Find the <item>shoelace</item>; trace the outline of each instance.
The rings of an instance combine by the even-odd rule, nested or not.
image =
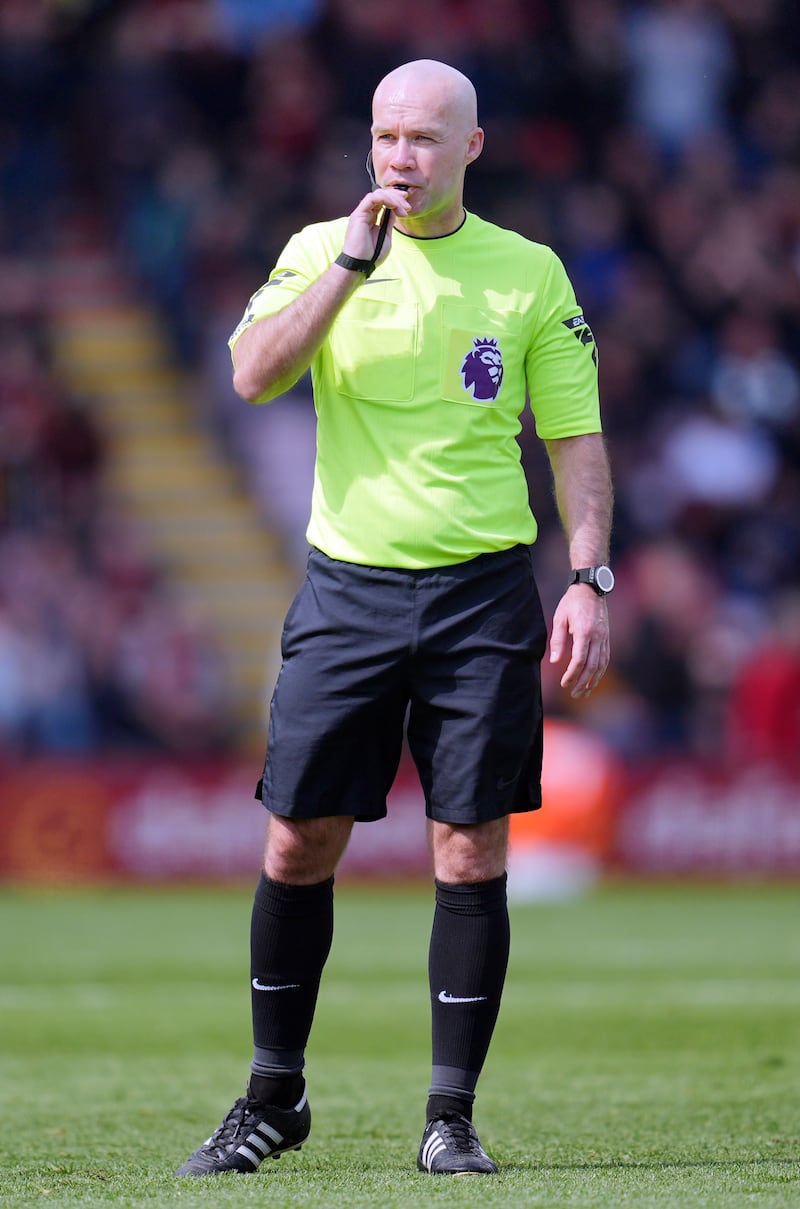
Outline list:
[[[251,1105],[246,1096],[237,1100],[225,1118],[206,1144],[205,1149],[212,1150],[219,1157],[224,1156],[247,1120],[248,1115],[253,1115]]]
[[[462,1117],[453,1117],[442,1122],[452,1137],[457,1149],[461,1152],[467,1152],[474,1155],[479,1155],[481,1151],[477,1136],[469,1121]]]

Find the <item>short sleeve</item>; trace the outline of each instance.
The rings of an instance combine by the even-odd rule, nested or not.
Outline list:
[[[242,318],[228,340],[229,347],[232,352],[237,341],[245,330],[258,320],[281,311],[303,292],[318,275],[310,263],[301,235],[297,234],[290,239],[280,256],[268,280],[250,298]]]
[[[543,439],[566,437],[601,431],[597,366],[598,356],[593,334],[576,299],[572,285],[560,259],[551,251],[549,268],[541,292],[536,320],[526,359],[526,375],[531,408],[535,418],[538,435]]]

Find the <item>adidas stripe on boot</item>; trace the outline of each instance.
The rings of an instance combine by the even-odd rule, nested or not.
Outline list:
[[[430,1121],[427,1125],[421,1142],[417,1164],[419,1169],[434,1174],[492,1174],[497,1172],[497,1166],[483,1149],[471,1121],[457,1113],[448,1113],[446,1117]]]
[[[299,1150],[309,1135],[311,1116],[305,1090],[300,1100],[293,1108],[285,1109],[263,1104],[251,1097],[249,1093],[236,1101],[218,1128],[182,1165],[175,1173],[180,1176],[207,1176],[231,1172],[254,1173],[267,1156],[276,1159],[286,1151]]]

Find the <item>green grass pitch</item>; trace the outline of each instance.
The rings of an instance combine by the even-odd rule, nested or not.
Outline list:
[[[800,898],[795,886],[610,886],[572,902],[512,906],[513,953],[504,1005],[475,1111],[483,1143],[502,1165],[499,1177],[452,1179],[422,1175],[414,1168],[429,1073],[426,961],[431,904],[428,890],[341,886],[337,891],[337,931],[320,998],[307,1069],[315,1125],[303,1152],[265,1163],[256,1176],[177,1181],[172,1170],[216,1125],[244,1085],[250,1053],[247,959],[250,889],[3,891],[0,1016],[0,1206],[278,1206],[282,1209],[443,1206],[710,1206],[799,1206],[800,1200]]]

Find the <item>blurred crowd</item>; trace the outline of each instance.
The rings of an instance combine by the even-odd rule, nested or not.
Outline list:
[[[553,248],[565,262],[598,344],[603,412],[618,493],[613,558],[619,586],[611,599],[615,659],[601,691],[577,708],[546,678],[548,709],[578,713],[628,759],[684,752],[715,760],[797,760],[800,749],[800,11],[795,0],[238,0],[0,0],[0,254],[6,266],[45,256],[76,216],[113,250],[160,310],[182,364],[196,383],[197,414],[247,472],[266,518],[283,531],[289,555],[302,562],[315,417],[306,383],[267,409],[247,408],[232,396],[226,338],[290,234],[305,223],[348,213],[365,190],[370,96],[380,75],[411,57],[441,57],[475,82],[487,146],[468,174],[467,206]],[[142,741],[168,746],[220,744],[213,647],[130,536],[102,494],[103,441],[48,368],[46,317],[15,314],[12,293],[0,306],[0,741],[36,749]],[[536,561],[545,605],[552,608],[564,585],[565,556],[542,454],[529,417],[520,436],[541,532]],[[188,665],[160,690],[147,685],[159,641],[178,652],[185,631]],[[38,648],[33,672],[18,657],[25,646]],[[207,705],[188,708],[195,690]]]
[[[68,394],[49,364],[47,334],[29,317],[23,326],[4,316],[0,330],[0,754],[83,753],[109,749],[194,752],[223,748],[229,739],[224,708],[225,675],[220,657],[196,610],[141,547],[131,523],[116,511],[103,486],[104,443],[91,411]]]

